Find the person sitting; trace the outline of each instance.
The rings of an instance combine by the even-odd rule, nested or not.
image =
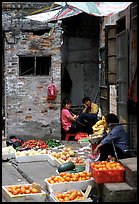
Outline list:
[[[65,98],[62,103],[62,111],[61,115],[62,127],[65,132],[74,133],[81,132],[88,133],[88,134],[92,133],[93,129],[92,131],[92,124],[93,116],[89,118],[89,116],[85,113],[81,113],[78,115],[74,114],[70,111],[71,105],[71,100],[69,98]],[[91,126],[90,124],[91,122]]]
[[[71,100],[69,98],[65,98],[62,103],[62,110],[61,117],[62,127],[65,132],[76,133],[80,130],[77,129],[76,118],[77,120],[77,115],[73,114],[70,112],[71,104]]]
[[[90,101],[92,100],[90,98],[86,96],[86,97],[83,98],[82,101],[84,108],[82,111],[82,113],[80,117],[81,122],[86,124],[87,127],[88,125],[88,130],[89,134],[92,134],[93,133],[92,126],[96,124],[94,123],[96,123],[98,119],[98,115],[99,109],[98,105]],[[84,128],[83,126],[82,129]]]
[[[84,104],[84,108],[82,112],[83,113],[87,113],[96,114],[97,116],[99,109],[99,108],[97,104],[90,101],[92,100],[90,98],[86,96],[86,98],[85,96],[82,100],[83,106]]]
[[[113,157],[115,157],[119,159],[123,159],[125,156],[124,151],[129,149],[129,138],[128,134],[125,130],[121,124],[119,124],[119,120],[117,116],[113,113],[112,113],[105,115],[106,123],[106,128],[109,127],[110,131],[107,133],[105,138],[100,141],[100,142],[94,150],[93,153],[94,155],[97,154],[98,150],[100,152],[100,156],[99,160],[101,161],[105,161],[108,159],[109,155]]]

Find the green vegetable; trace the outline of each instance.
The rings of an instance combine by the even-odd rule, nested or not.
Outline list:
[[[50,139],[47,141],[46,142],[49,148],[52,148],[57,147],[61,145],[60,141],[55,139]]]
[[[75,169],[76,172],[81,172],[85,170],[85,166],[79,165],[80,166],[76,166]]]
[[[90,138],[84,138],[79,141],[83,142],[89,142],[90,140]]]
[[[79,165],[80,166],[76,166],[73,170],[64,171],[67,173],[76,173],[80,172],[85,171],[85,166]]]
[[[58,168],[58,172],[61,173],[59,172],[64,172],[69,170],[73,170],[75,168],[75,164],[72,162],[67,162],[63,164],[61,164]]]

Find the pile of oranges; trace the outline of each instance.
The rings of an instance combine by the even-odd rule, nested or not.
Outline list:
[[[48,178],[47,181],[51,184],[53,184],[63,182],[78,181],[87,180],[91,179],[91,173],[85,172],[87,171],[81,171],[83,172],[73,173],[69,173],[63,172],[59,173],[59,174],[58,176],[54,176],[54,175]]]
[[[79,190],[72,190],[68,191],[64,193],[59,193],[55,195],[58,200],[58,201],[63,202],[76,200],[80,200],[84,199],[84,197],[81,191]]]
[[[100,161],[102,162],[97,162],[95,163],[91,162],[90,164],[90,168],[92,175],[93,178],[95,179],[96,183],[112,183],[123,182],[124,180],[124,175],[125,169],[123,165],[122,167],[122,164],[118,162],[114,161]]]
[[[26,185],[20,186],[22,185],[19,185],[15,186],[11,186],[7,187],[8,192],[9,192],[13,195],[26,194],[30,194],[39,193],[37,189],[33,187],[31,186],[33,185]]]
[[[123,170],[123,166],[118,162],[114,161],[107,162],[109,161],[102,161],[94,163],[92,161],[90,164],[91,168],[95,170]]]

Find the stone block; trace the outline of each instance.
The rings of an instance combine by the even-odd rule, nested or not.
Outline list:
[[[105,183],[103,187],[102,202],[135,202],[137,199],[136,190],[135,190],[130,186],[126,183]]]

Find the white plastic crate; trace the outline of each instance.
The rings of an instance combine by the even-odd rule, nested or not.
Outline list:
[[[49,194],[51,195],[50,196],[51,202],[60,202],[56,197],[55,195],[59,192],[53,192]],[[65,201],[68,202],[92,202],[92,199],[90,198],[85,198],[81,200],[77,200]],[[82,190],[79,191],[82,192],[83,196],[84,196],[84,192],[83,194]],[[65,193],[67,191],[62,192],[61,190],[61,193]],[[78,189],[72,189],[75,190],[80,190]]]
[[[16,162],[20,163],[24,162],[28,162],[41,161],[47,161],[48,159],[48,154],[40,154],[42,155],[38,155],[24,156],[19,156],[15,155]]]
[[[49,154],[48,153],[48,158],[47,159],[50,164],[55,167],[58,167],[61,163],[55,158]]]
[[[2,160],[5,160],[15,158],[15,156],[16,150],[11,146],[6,146],[8,147],[3,147],[2,150]]]
[[[41,193],[28,194],[12,195],[11,192],[10,194],[6,188],[12,186],[10,185],[8,186],[2,186],[2,195],[5,201],[8,202],[45,202],[46,200],[46,193],[42,190],[41,189]],[[30,185],[32,184],[28,184],[26,185]],[[19,185],[15,185],[13,186],[17,186]]]
[[[70,189],[76,189],[87,190],[85,189],[89,186],[88,185],[94,186],[94,178],[88,179],[90,180],[77,181],[63,182],[59,183],[51,184],[46,180],[49,178],[47,178],[44,180],[46,184],[46,189],[50,192],[55,192],[66,191]]]

